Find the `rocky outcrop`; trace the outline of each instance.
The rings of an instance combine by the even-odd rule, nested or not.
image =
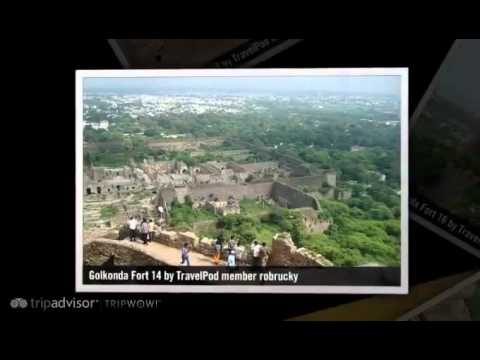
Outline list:
[[[330,222],[326,220],[319,219],[317,212],[312,208],[300,208],[292,210],[299,214],[304,226],[306,231],[312,233],[322,233],[326,231],[330,226]]]
[[[185,244],[183,243],[189,243],[193,248],[197,248],[199,244],[199,240],[197,236],[192,232],[187,232],[165,231],[160,231],[156,234],[155,241],[171,247],[180,248]]]
[[[199,243],[199,239],[195,233],[191,232],[178,232],[178,234],[177,235],[182,245],[186,242],[190,244],[191,246],[195,248],[197,247]]]
[[[297,248],[293,242],[289,233],[279,233],[273,238],[271,252],[268,261],[268,266],[317,266],[326,267],[333,266],[333,263],[321,255],[313,252],[304,248]]]
[[[215,248],[215,239],[212,239],[204,237],[200,241],[196,249],[199,252],[207,256],[214,256],[216,251]]]
[[[105,266],[109,265],[122,266],[134,265],[139,266],[161,266],[165,264],[139,251],[123,246],[117,245],[117,244],[97,242],[91,242],[83,246],[84,256],[84,264],[94,266]]]

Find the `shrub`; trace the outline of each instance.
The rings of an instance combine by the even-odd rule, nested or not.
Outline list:
[[[110,205],[110,206],[103,207],[100,211],[100,214],[102,219],[106,219],[110,218],[114,216],[118,213],[118,208],[115,207]]]

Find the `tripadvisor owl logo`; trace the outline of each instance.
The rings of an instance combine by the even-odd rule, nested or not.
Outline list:
[[[13,308],[18,308],[23,309],[27,307],[28,305],[28,301],[22,298],[15,298],[10,301],[10,306]]]

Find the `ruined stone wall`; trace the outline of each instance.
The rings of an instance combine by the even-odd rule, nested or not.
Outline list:
[[[268,266],[312,266],[327,267],[332,266],[334,264],[320,254],[317,254],[304,248],[297,248],[293,242],[289,233],[280,233],[275,236],[272,242],[272,246],[268,262]]]
[[[212,185],[201,185],[190,189],[189,194],[193,201],[208,200],[213,193],[213,198],[217,198],[220,200],[227,200],[231,196],[239,200],[244,198],[255,199],[259,196],[263,196],[265,198],[270,198],[271,196],[273,184],[272,182],[264,182],[260,183],[245,184],[223,185],[216,184]]]
[[[306,187],[313,189],[312,191],[316,191],[320,188],[325,184],[334,187],[336,186],[336,176],[335,172],[325,172],[324,174],[312,176],[297,177],[286,179],[284,182],[288,184],[302,189]]]
[[[324,220],[320,220],[318,217],[317,211],[311,208],[299,208],[294,210],[293,210],[301,215],[304,226],[306,231],[311,233],[314,232],[318,233],[322,233],[328,229],[330,225],[329,221]]]
[[[139,251],[122,246],[109,243],[95,242],[91,242],[83,246],[84,258],[84,265],[99,266],[109,264],[109,265],[124,266],[130,265],[141,266],[163,266],[165,264]]]
[[[163,231],[157,232],[153,241],[155,241],[171,247],[174,247],[180,249],[185,244],[183,243],[188,243],[194,248],[198,247],[199,243],[199,239],[194,233],[190,232]]]
[[[310,207],[317,210],[320,208],[318,202],[314,197],[307,194],[290,185],[283,183],[275,182],[272,189],[272,198],[281,206],[291,208],[295,208]]]
[[[121,177],[127,178],[131,177],[132,173],[131,169],[128,167],[115,168],[103,167],[91,167],[89,174],[92,180],[97,181],[110,180],[120,176]]]
[[[135,182],[127,180],[121,181],[116,182],[111,180],[107,180],[106,182],[101,181],[99,182],[94,182],[90,181],[84,182],[84,195],[98,194],[107,195],[111,194],[112,195],[119,193],[126,193],[140,191],[144,188],[139,184]]]
[[[332,187],[336,187],[336,177],[337,179],[336,172],[334,171],[327,171],[329,172],[325,172],[325,180],[328,185]]]

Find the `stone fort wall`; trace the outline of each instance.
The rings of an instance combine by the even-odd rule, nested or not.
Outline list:
[[[312,196],[290,185],[276,181],[274,182],[267,182],[229,185],[207,184],[193,187],[175,188],[174,195],[181,203],[185,201],[185,196],[190,196],[192,201],[205,201],[217,199],[225,202],[231,196],[239,200],[246,198],[249,199],[257,199],[261,197],[265,199],[274,199],[279,205],[290,208],[299,208],[310,207],[314,209],[319,209],[320,207],[317,200]],[[164,200],[168,203],[174,198],[169,198]],[[159,195],[159,200],[163,195],[163,191]]]
[[[193,201],[208,200],[212,195],[220,200],[227,200],[231,195],[237,199],[247,198],[248,199],[255,199],[260,196],[267,198],[271,198],[273,182],[263,182],[261,183],[227,185],[210,184],[189,188],[188,194],[192,199]]]
[[[299,208],[310,207],[317,210],[320,209],[318,202],[315,198],[295,188],[290,185],[278,182],[275,182],[272,189],[272,197],[279,205],[290,208]]]
[[[299,177],[291,178],[284,180],[284,182],[292,186],[299,187],[299,188],[308,187],[314,188],[317,190],[326,184],[332,187],[336,187],[336,172],[326,172],[320,175]]]

